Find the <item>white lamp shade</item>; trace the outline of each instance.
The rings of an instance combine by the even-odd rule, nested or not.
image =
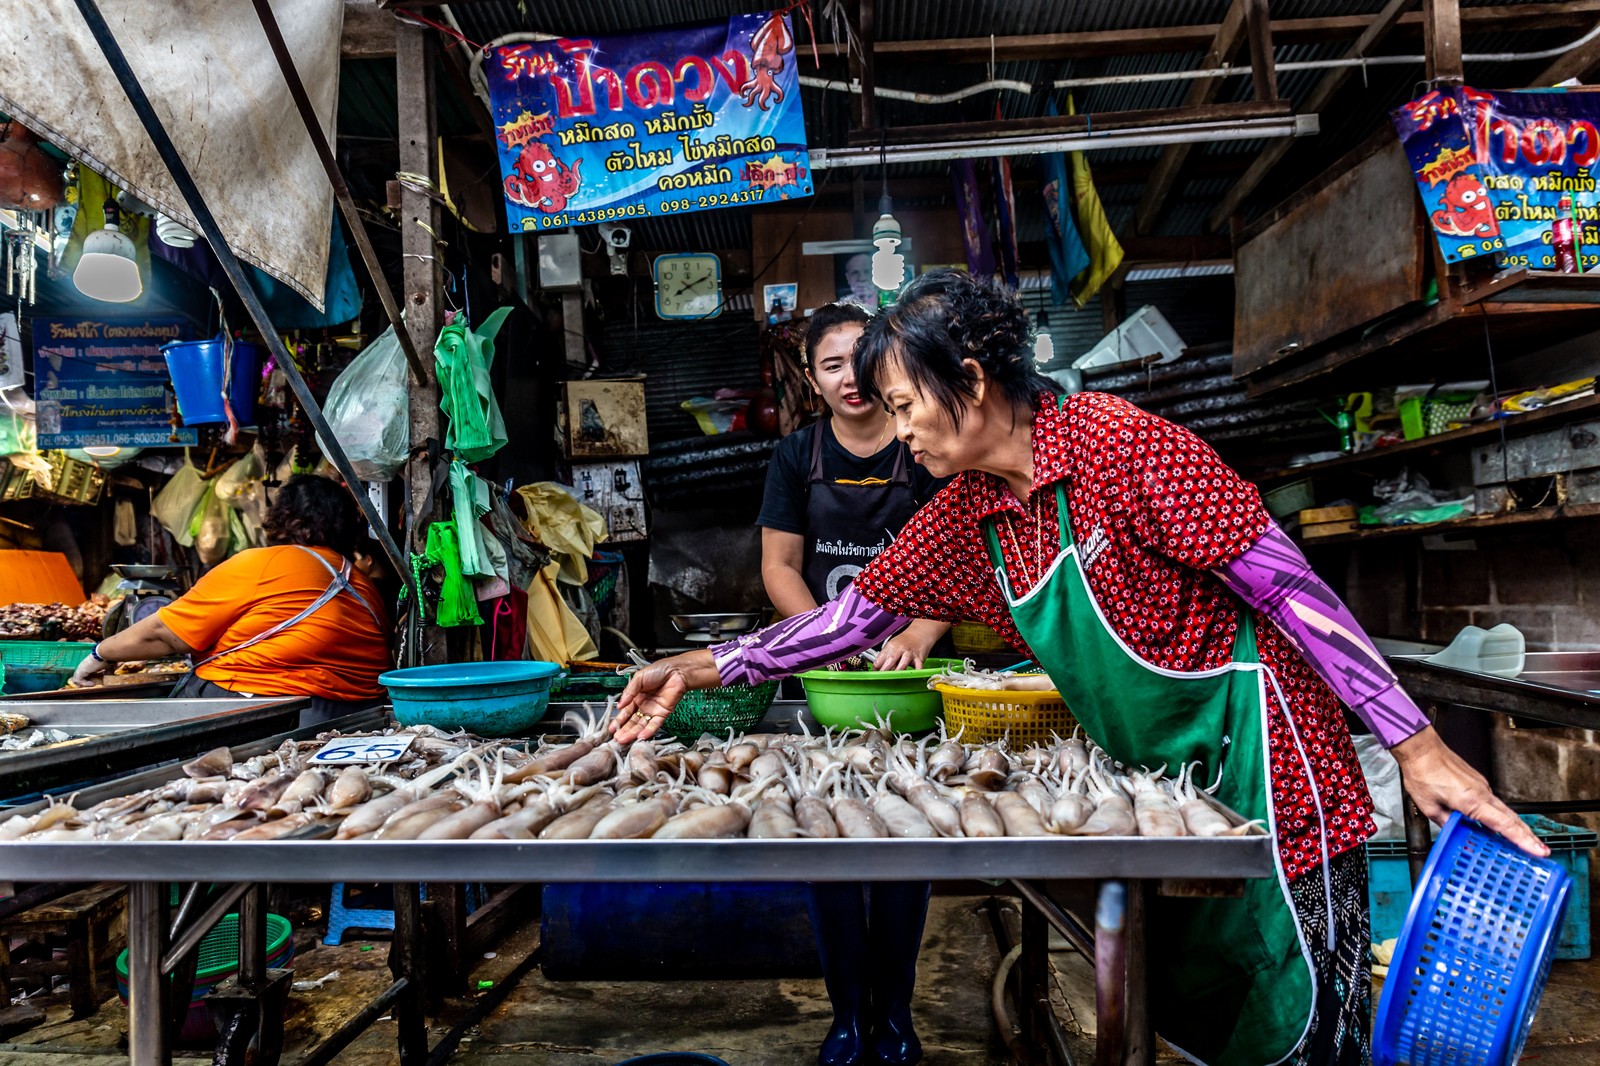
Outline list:
[[[108,226],[91,234],[85,239],[83,252],[73,275],[73,284],[86,296],[108,302],[131,302],[142,293],[142,284],[135,259],[135,250],[132,241],[114,227]]]

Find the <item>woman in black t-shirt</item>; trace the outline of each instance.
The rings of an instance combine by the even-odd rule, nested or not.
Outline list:
[[[831,304],[816,310],[808,327],[804,360],[808,379],[828,407],[824,419],[781,440],[770,465],[761,515],[764,584],[771,601],[785,617],[833,600],[942,485],[915,463],[881,407],[863,400],[854,380],[853,348],[870,316],[856,305]],[[810,911],[835,1020],[817,1055],[820,1066],[850,1066],[875,1061],[890,1066],[906,1066],[922,1057],[909,1009],[931,885],[914,883],[817,883],[812,886]],[[879,669],[919,668],[949,624],[918,619],[884,645],[874,664]]]

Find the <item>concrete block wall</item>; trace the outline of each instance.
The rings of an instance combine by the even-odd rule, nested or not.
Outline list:
[[[1425,641],[1448,642],[1464,625],[1490,626],[1508,621],[1524,633],[1530,651],[1600,650],[1600,527],[1589,520],[1540,526],[1525,532],[1480,539],[1475,550],[1420,550],[1416,601],[1419,633]]]

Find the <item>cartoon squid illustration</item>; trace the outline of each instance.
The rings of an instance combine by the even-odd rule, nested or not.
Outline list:
[[[513,176],[507,178],[507,185],[525,183],[518,201],[537,207],[548,214],[565,210],[568,200],[578,191],[581,181],[578,169],[583,159],[577,159],[570,168],[554,156],[549,147],[541,141],[535,140],[524,147],[513,168]]]
[[[785,93],[775,80],[784,67],[783,55],[793,51],[794,40],[782,13],[776,13],[756,31],[751,40],[751,79],[738,89],[747,108],[758,105],[764,111],[768,110],[769,102],[782,102]]]
[[[1457,237],[1493,237],[1499,235],[1499,228],[1487,190],[1479,178],[1467,173],[1460,173],[1450,179],[1443,196],[1441,209],[1433,212],[1431,217],[1433,225],[1439,233]]]

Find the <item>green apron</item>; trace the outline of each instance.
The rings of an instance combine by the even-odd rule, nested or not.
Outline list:
[[[1115,760],[1135,766],[1178,768],[1199,761],[1194,780],[1220,782],[1213,795],[1247,819],[1266,819],[1276,842],[1266,738],[1268,672],[1259,662],[1251,613],[1244,610],[1229,665],[1191,673],[1168,670],[1143,662],[1110,626],[1093,595],[1072,540],[1065,488],[1057,483],[1061,552],[1035,588],[1016,597],[1002,561],[997,530],[991,519],[984,527],[997,579],[1018,630],[1085,730]],[[1157,1032],[1186,1055],[1209,1066],[1264,1066],[1282,1061],[1296,1050],[1309,1028],[1315,996],[1310,957],[1292,910],[1288,888],[1275,847],[1276,878],[1247,880],[1242,899],[1153,899],[1148,926],[1150,1003]],[[1302,767],[1310,775],[1302,744]]]

